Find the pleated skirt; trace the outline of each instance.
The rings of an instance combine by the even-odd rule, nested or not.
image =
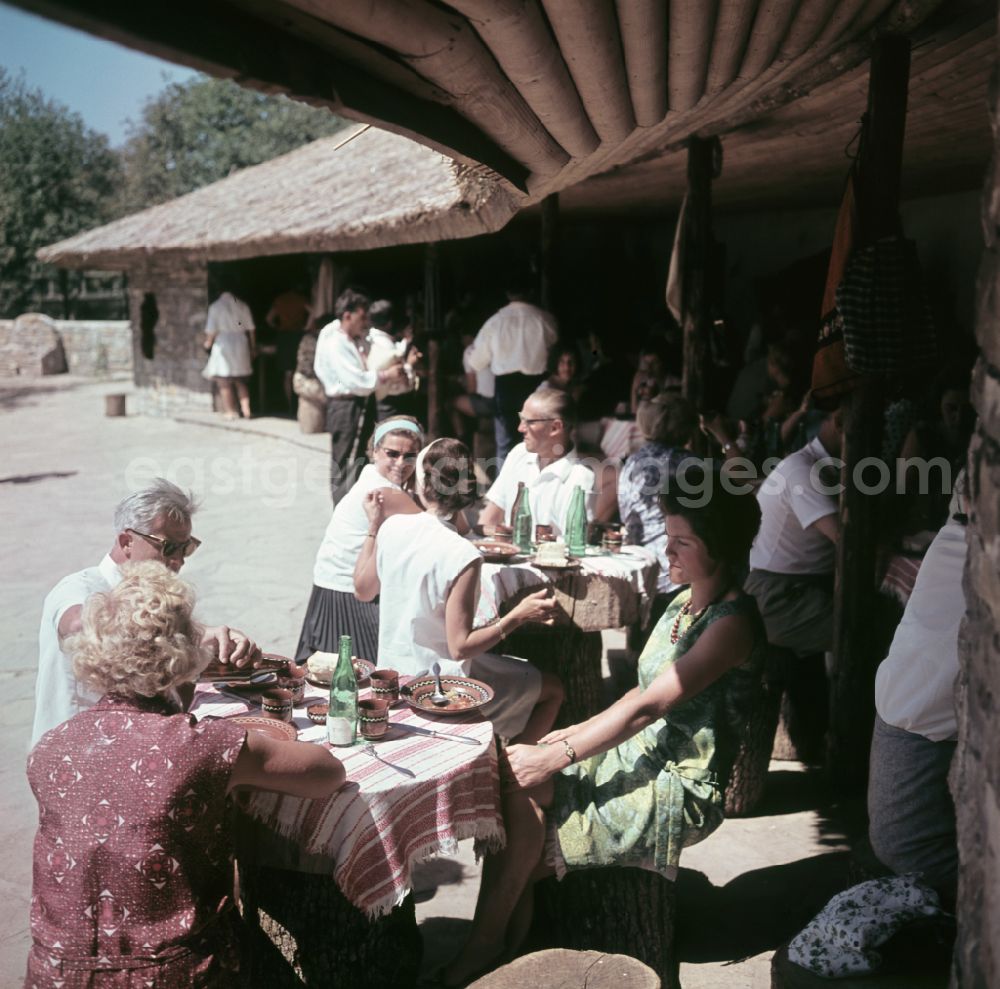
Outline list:
[[[295,656],[296,662],[302,663],[316,650],[335,653],[339,650],[340,638],[343,634],[351,635],[353,655],[377,663],[378,651],[379,604],[377,598],[370,602],[359,601],[353,593],[341,592],[313,585]]]

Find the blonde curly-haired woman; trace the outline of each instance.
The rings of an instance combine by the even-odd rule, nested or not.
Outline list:
[[[329,796],[346,781],[342,764],[321,746],[272,741],[225,720],[194,721],[178,705],[177,687],[194,681],[210,657],[201,645],[202,629],[192,620],[192,589],[159,562],[149,561],[122,567],[123,579],[112,591],[92,596],[84,606],[83,631],[69,643],[76,676],[104,695],[99,703],[45,734],[29,755],[28,778],[39,805],[40,822],[35,841],[31,927],[34,944],[29,954],[26,986],[74,989],[131,985],[212,987],[236,985],[235,913],[232,909],[232,845],[226,827],[228,796],[236,788],[257,787],[309,798]]]

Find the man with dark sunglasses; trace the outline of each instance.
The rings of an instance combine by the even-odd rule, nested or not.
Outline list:
[[[191,496],[169,481],[158,477],[152,484],[124,499],[116,508],[114,519],[116,535],[111,549],[99,564],[63,578],[45,599],[39,635],[39,662],[36,686],[35,716],[31,740],[32,747],[43,734],[99,700],[76,682],[70,658],[62,649],[63,641],[80,630],[83,604],[92,594],[109,591],[120,581],[120,565],[130,561],[157,560],[176,573],[201,542],[191,534],[191,518],[197,508]],[[226,626],[206,627],[203,642],[224,662],[244,666],[260,658],[259,647],[244,633]]]

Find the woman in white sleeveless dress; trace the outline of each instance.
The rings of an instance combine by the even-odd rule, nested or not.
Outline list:
[[[553,725],[564,695],[559,680],[522,659],[493,653],[507,635],[526,621],[552,625],[557,606],[548,588],[526,597],[506,615],[481,628],[473,627],[479,592],[482,557],[474,545],[457,533],[456,516],[477,499],[469,448],[455,439],[439,439],[422,450],[416,465],[416,491],[426,510],[415,515],[393,514],[381,489],[367,493],[364,503],[371,525],[355,570],[355,594],[364,602],[380,594],[379,665],[410,675],[426,672],[435,661],[446,674],[472,676],[494,687],[495,699],[481,710],[501,737],[531,743],[546,733]]]

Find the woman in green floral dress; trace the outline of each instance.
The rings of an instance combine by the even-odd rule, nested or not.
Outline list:
[[[719,477],[695,467],[685,471],[684,493],[676,489],[663,496],[671,581],[690,586],[678,595],[655,628],[639,660],[639,684],[610,707],[585,722],[551,732],[536,745],[517,745],[507,748],[509,771],[503,807],[508,840],[503,851],[487,857],[470,940],[442,974],[445,985],[458,985],[521,941],[530,923],[533,881],[556,871],[616,864],[649,868],[673,879],[682,848],[706,838],[722,821],[722,791],[759,676],[766,641],[753,599],[741,591],[741,578],[761,514],[752,493],[737,494],[719,483]]]

